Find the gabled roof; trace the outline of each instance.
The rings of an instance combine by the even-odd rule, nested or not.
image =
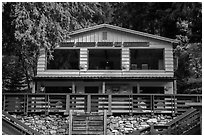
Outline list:
[[[177,40],[164,37],[156,35],[151,34],[138,31],[133,30],[120,27],[108,24],[99,24],[101,25],[97,25],[90,27],[77,30],[70,33],[70,36],[82,33],[91,31],[102,28],[107,28],[115,30],[124,32],[128,33],[142,36],[151,38],[159,40],[168,42],[172,43],[176,43],[178,42]]]

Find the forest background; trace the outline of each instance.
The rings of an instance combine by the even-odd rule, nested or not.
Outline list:
[[[71,31],[104,23],[153,34],[179,40],[179,44],[174,46],[175,68],[175,76],[177,80],[177,93],[200,94],[202,93],[202,3],[196,2],[103,2],[95,2],[91,3],[79,2],[45,2],[4,2],[2,5],[2,92],[31,92],[31,83],[37,72],[37,62],[39,55],[40,48],[44,48],[50,53],[59,43],[59,42],[68,38]]]

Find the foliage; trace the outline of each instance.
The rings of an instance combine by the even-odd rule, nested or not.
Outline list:
[[[3,56],[2,59],[2,64],[3,70],[2,74],[3,82],[2,86],[3,92],[20,92],[18,91],[25,92],[27,89],[26,80],[26,77],[23,71],[22,65],[19,63],[19,59],[15,56]]]
[[[2,30],[3,34],[3,53],[5,56],[14,55],[18,57],[20,62],[23,67],[26,78],[28,88],[30,89],[30,81],[36,74],[37,65],[37,61],[39,54],[40,48],[43,48],[50,52],[61,42],[66,40],[69,36],[70,31],[78,29],[92,25],[97,24],[98,19],[102,19],[102,6],[98,3],[79,3],[47,2],[41,3],[43,2],[17,2],[15,3],[3,3],[3,26]]]

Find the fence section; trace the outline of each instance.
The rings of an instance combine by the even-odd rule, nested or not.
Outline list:
[[[12,112],[30,113],[31,112],[41,112],[45,113],[54,112],[62,112],[67,113],[71,110],[75,110],[83,112],[103,112],[105,109],[110,116],[113,113],[164,113],[181,114],[187,110],[191,106],[188,104],[198,103],[202,103],[202,95],[178,94],[174,95],[170,94],[169,95],[163,94],[82,94],[67,94],[57,93],[53,94],[41,93],[3,93],[2,99],[2,105],[3,111]]]
[[[69,113],[70,118],[69,125],[69,134],[72,135],[102,135],[106,134],[106,124],[106,111],[102,112],[104,113],[88,112],[75,112],[71,110]]]

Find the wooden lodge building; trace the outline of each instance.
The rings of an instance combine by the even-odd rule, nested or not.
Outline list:
[[[38,63],[36,81],[36,88],[34,92],[56,93],[85,94],[95,95],[100,94],[114,94],[118,95],[123,94],[127,95],[143,93],[144,94],[172,94],[176,92],[174,75],[173,56],[173,39],[166,38],[132,30],[106,24],[103,24],[75,31],[70,35],[70,39],[60,44],[60,46],[55,49],[53,54],[54,60],[48,60],[45,51],[42,49]],[[98,96],[94,97],[98,99]]]
[[[54,60],[49,60],[47,51],[41,49],[37,67],[37,75],[34,80],[34,84],[32,93],[2,93],[2,106],[3,114],[10,113],[43,113],[47,114],[52,113],[62,113],[70,116],[69,125],[69,134],[72,134],[72,131],[78,134],[84,133],[89,134],[93,134],[92,128],[90,128],[90,123],[94,121],[97,113],[90,113],[89,119],[86,115],[82,115],[86,120],[79,119],[74,112],[104,112],[103,119],[104,124],[100,127],[94,124],[98,128],[104,129],[103,133],[106,134],[106,121],[107,115],[112,115],[120,113],[133,114],[148,113],[153,114],[157,113],[161,114],[166,113],[174,115],[183,114],[162,127],[160,126],[148,127],[140,132],[145,132],[149,130],[154,134],[153,128],[158,129],[159,134],[166,133],[181,134],[192,131],[188,129],[192,127],[199,129],[194,125],[198,125],[202,115],[195,109],[188,109],[192,107],[197,107],[201,110],[202,94],[177,94],[176,89],[176,80],[174,76],[174,67],[173,44],[177,42],[172,39],[136,31],[106,24],[102,24],[72,32],[69,39],[60,43],[60,46],[55,48],[53,54]],[[79,128],[71,122],[77,119],[75,122],[85,122],[85,130],[81,130],[81,124]],[[94,128],[94,132],[99,132]]]
[[[49,113],[54,112],[61,112],[67,114],[71,110],[87,112],[102,112],[106,109],[109,116],[115,113],[127,113],[131,114],[138,113],[161,113],[180,114],[186,111],[189,107],[189,103],[198,103],[202,101],[202,95],[190,94],[176,94],[176,81],[174,77],[174,68],[173,45],[175,41],[171,39],[141,32],[106,24],[102,24],[72,32],[69,39],[60,43],[60,46],[55,48],[53,54],[55,60],[49,60],[45,50],[41,50],[40,56],[38,61],[37,70],[37,75],[34,80],[34,87],[31,93],[2,93],[2,110],[9,112],[34,113],[37,112]]]
[[[120,107],[120,102],[124,105],[126,101],[122,98],[127,96],[131,101],[135,100],[129,95],[142,94],[176,94],[176,90],[174,74],[173,51],[173,44],[175,40],[159,36],[123,28],[107,24],[102,24],[91,27],[75,31],[70,34],[70,39],[61,43],[53,52],[54,60],[48,60],[46,51],[41,49],[41,54],[39,58],[37,69],[37,75],[35,79],[35,89],[32,91],[37,93],[41,92],[48,93],[65,93],[71,95],[78,95],[79,103],[82,106],[77,109],[82,108],[89,111],[96,111],[101,110],[107,107],[112,100],[110,101],[108,95],[115,95],[115,97],[119,102],[115,104],[116,110],[108,110],[112,112],[124,112],[129,111],[129,105],[125,106],[121,106],[121,110],[116,108]],[[90,100],[90,107],[88,108],[82,105],[87,103],[88,97]],[[107,97],[107,106],[104,104],[103,99]],[[91,100],[95,100],[95,105],[91,105]],[[72,107],[76,109],[78,106]],[[84,95],[91,95],[85,97]],[[143,100],[143,106],[145,103]]]

